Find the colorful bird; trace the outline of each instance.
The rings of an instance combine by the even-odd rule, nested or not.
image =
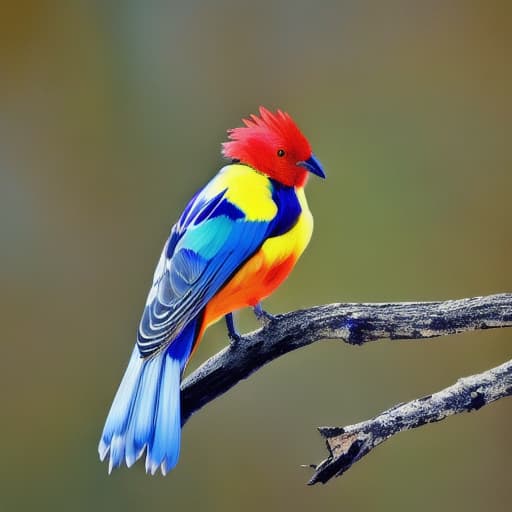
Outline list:
[[[230,338],[235,343],[241,339],[233,323],[232,311],[251,306],[258,317],[266,316],[259,302],[271,294],[287,277],[310,240],[314,222],[303,193],[309,172],[325,178],[322,166],[313,154],[309,143],[290,116],[280,110],[274,113],[260,106],[260,117],[253,115],[243,121],[245,126],[229,130],[229,141],[223,144],[222,154],[231,160],[208,184],[193,197],[172,229],[157,266],[138,330],[137,341],[106,421],[99,445],[99,453],[102,461],[109,455],[109,472],[124,462],[130,468],[146,451],[146,472],[153,474],[160,468],[164,475],[176,465],[179,456],[181,432],[180,403],[180,381],[185,367],[208,326],[225,316]]]

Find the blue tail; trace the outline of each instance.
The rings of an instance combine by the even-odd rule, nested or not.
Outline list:
[[[141,358],[138,348],[135,347],[107,418],[98,448],[101,461],[110,453],[109,464],[109,473],[125,461],[129,468],[146,452],[146,472],[153,474],[160,468],[164,475],[177,464],[179,456],[181,432],[180,401],[180,385],[181,375],[191,352],[196,332],[197,319],[188,324],[173,342],[164,350],[145,359]]]

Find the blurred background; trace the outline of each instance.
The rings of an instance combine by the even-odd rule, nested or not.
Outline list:
[[[0,510],[129,510],[379,510],[511,510],[511,401],[503,400],[482,410],[396,436],[328,486],[305,487],[311,472],[299,465],[318,462],[327,455],[316,426],[357,423],[390,406],[441,389],[463,376],[479,372],[510,358],[510,331],[486,331],[424,342],[381,342],[357,348],[338,342],[318,343],[273,362],[195,415],[184,429],[181,462],[168,477],[146,477],[142,463],[109,476],[97,456],[98,437],[131,349],[144,300],[162,244],[186,202],[221,166],[220,147],[227,130],[261,105],[288,110],[306,133],[329,175],[326,182],[311,178],[307,193],[316,225],[313,241],[290,279],[264,306],[273,313],[335,301],[393,301],[446,299],[511,291],[512,149],[512,12],[509,1],[408,2],[202,1],[174,2],[20,1],[2,4],[0,28],[0,188],[2,350],[0,380],[2,458],[0,464]],[[208,331],[191,369],[227,344],[226,328],[221,323]],[[237,316],[243,331],[257,327],[252,315],[244,312]]]

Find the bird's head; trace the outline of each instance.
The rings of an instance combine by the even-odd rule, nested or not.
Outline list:
[[[228,142],[223,143],[222,152],[224,156],[248,165],[287,186],[304,186],[309,172],[325,179],[325,174],[320,163],[313,154],[309,142],[301,132],[289,114],[278,110],[274,113],[261,106],[259,110],[260,116],[252,115],[247,119],[242,120],[245,126],[228,130]]]

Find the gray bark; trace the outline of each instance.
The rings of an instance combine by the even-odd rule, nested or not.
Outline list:
[[[474,330],[512,327],[512,294],[505,293],[489,296],[434,302],[383,303],[373,304],[331,304],[279,315],[257,330],[243,336],[239,342],[232,343],[208,360],[183,381],[181,390],[182,410],[182,424],[186,423],[191,415],[269,362],[291,351],[320,340],[337,339],[353,345],[361,345],[368,342],[384,339],[393,340],[422,340]],[[373,441],[360,444],[358,437],[348,448],[350,457],[332,451],[331,457],[319,465],[310,483],[326,481],[334,475],[343,473],[354,462],[370,451],[366,449]],[[447,415],[468,410],[465,406],[460,410],[454,409],[452,403],[448,402],[449,411],[442,414],[442,410],[430,411],[434,404],[431,398],[417,401],[423,407],[414,406],[408,426],[397,424],[385,431],[391,434],[432,421],[438,421]],[[488,378],[501,390],[502,379],[510,377],[510,366],[505,373],[498,371],[500,367],[475,377]],[[507,393],[499,396],[490,392],[481,394],[482,405],[509,394],[510,386]],[[336,431],[321,429],[321,433],[328,438],[331,433]],[[349,446],[346,435],[341,441],[341,446]],[[386,411],[386,418],[393,419]]]
[[[420,398],[404,404],[399,404],[371,419],[357,424],[344,427],[322,427],[318,429],[325,439],[329,454],[328,458],[316,466],[314,474],[308,483],[313,484],[320,482],[325,483],[332,478],[341,475],[355,463],[377,446],[399,432],[419,427],[429,423],[440,421],[451,415],[477,410],[501,398],[512,395],[512,360],[504,364],[480,374],[460,379],[457,383],[434,394]]]

